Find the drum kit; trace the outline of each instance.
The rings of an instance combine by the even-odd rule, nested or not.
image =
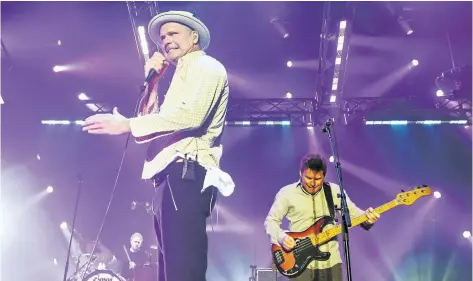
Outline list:
[[[106,264],[106,263],[100,261],[95,254],[92,258],[90,264],[87,269],[87,264],[91,256],[89,253],[88,253],[77,256],[71,258],[76,264],[75,271],[66,281],[126,281],[126,279],[121,276],[113,270],[109,268],[111,263]]]
[[[111,270],[95,270],[84,278],[84,281],[126,281],[123,277]]]
[[[112,252],[103,244],[99,241],[96,246],[97,246],[96,250],[94,251],[94,241],[88,241],[83,235],[76,231],[74,235],[79,245],[81,254],[77,256],[72,256],[71,259],[75,266],[73,267],[75,272],[66,280],[69,281],[152,281],[157,280],[156,267],[156,263],[148,264],[141,266],[137,266],[133,271],[133,276],[128,280],[119,273],[120,269],[119,263]],[[156,250],[157,246],[150,246],[151,249]],[[91,259],[91,253],[94,252],[93,254]],[[88,264],[90,259],[90,264]]]
[[[89,269],[86,270],[87,263],[90,258],[90,254],[86,253],[72,258],[76,265],[75,271],[66,281],[152,281],[156,280],[156,267],[152,264],[146,264],[142,266],[137,266],[134,270],[134,275],[132,279],[127,280],[117,272],[118,268],[116,260],[107,264],[98,261],[97,256],[93,255]]]

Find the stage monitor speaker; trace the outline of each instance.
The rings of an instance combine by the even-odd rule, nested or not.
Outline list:
[[[256,281],[290,281],[290,279],[284,276],[277,271],[277,270],[269,268],[257,268],[256,271],[257,276],[256,277]]]

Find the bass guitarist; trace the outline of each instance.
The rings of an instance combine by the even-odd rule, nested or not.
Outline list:
[[[280,245],[287,251],[291,251],[296,245],[295,239],[280,228],[281,223],[284,216],[289,220],[291,232],[302,232],[308,229],[320,218],[325,216],[329,216],[335,219],[335,214],[334,205],[340,206],[340,198],[336,195],[340,193],[340,189],[338,185],[333,183],[329,183],[324,181],[327,169],[326,163],[322,156],[308,154],[301,160],[300,169],[300,180],[284,187],[279,191],[265,221],[265,226],[266,232],[270,237],[273,244]],[[341,259],[338,242],[336,240],[332,240],[319,246],[319,251],[330,253],[330,257],[326,260],[315,260],[310,263],[304,271],[291,280],[304,281],[343,281]],[[360,225],[367,231],[381,215],[373,211],[373,208],[368,208],[365,212],[360,209],[346,196],[348,208],[352,219],[365,213],[368,218],[366,222]],[[335,221],[334,224],[328,224],[322,230],[326,230],[334,227]]]

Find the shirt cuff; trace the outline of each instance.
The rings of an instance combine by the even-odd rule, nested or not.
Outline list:
[[[143,122],[146,115],[142,116],[140,116],[132,118],[129,119],[129,124],[131,133],[135,138],[138,137],[145,137],[149,135],[149,129],[148,122]],[[142,123],[147,123],[145,124]]]

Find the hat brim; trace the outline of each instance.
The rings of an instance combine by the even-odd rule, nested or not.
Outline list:
[[[163,24],[170,22],[174,22],[182,24],[187,26],[192,29],[197,31],[199,35],[199,44],[201,49],[203,50],[207,49],[210,44],[210,33],[208,29],[204,23],[198,19],[192,16],[178,12],[171,12],[173,11],[159,14],[152,19],[151,20],[148,26],[148,33],[151,39],[155,44],[160,45],[160,29]]]

